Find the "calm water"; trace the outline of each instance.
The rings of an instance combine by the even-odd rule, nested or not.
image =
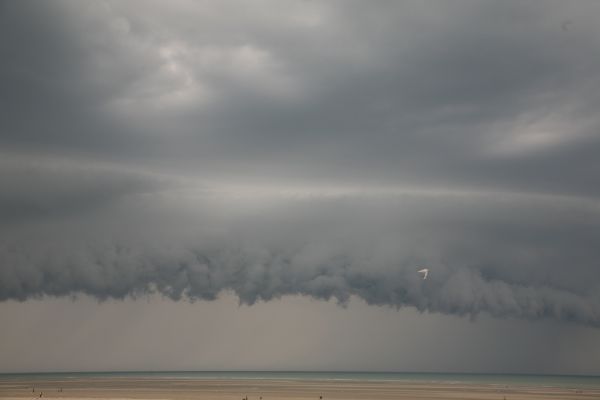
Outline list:
[[[473,383],[509,385],[546,386],[576,388],[589,387],[600,388],[600,376],[536,375],[510,374],[469,374],[447,373],[408,373],[386,372],[283,372],[261,371],[230,371],[226,372],[216,371],[180,371],[178,372],[72,372],[50,373],[16,373],[0,374],[0,379],[23,379],[27,380],[44,379],[110,378],[136,378],[203,379],[272,379],[295,380],[351,380],[427,382],[462,383]]]

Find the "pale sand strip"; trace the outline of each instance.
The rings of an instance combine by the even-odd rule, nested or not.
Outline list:
[[[393,381],[354,381],[282,380],[200,379],[122,378],[111,378],[39,379],[28,381],[12,379],[0,380],[0,400],[40,400],[39,393],[43,392],[43,399],[62,400],[84,399],[89,400],[137,400],[141,399],[162,400],[241,400],[246,397],[250,400],[269,400],[283,399],[288,400],[319,400],[320,396],[325,400],[386,400],[409,399],[430,400],[473,399],[516,400],[567,399],[600,399],[600,388],[592,389],[584,389],[580,392],[574,389],[483,384],[403,382]],[[32,393],[33,384],[36,391]]]

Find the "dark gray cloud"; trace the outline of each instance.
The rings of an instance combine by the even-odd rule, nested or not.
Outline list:
[[[551,318],[596,326],[600,323],[598,175],[600,83],[600,3],[538,1],[365,3],[361,2],[266,2],[250,6],[242,3],[147,2],[5,1],[0,14],[0,147],[13,158],[1,165],[0,219],[0,296],[1,300],[86,293],[101,298],[120,298],[156,290],[171,298],[214,299],[222,291],[232,290],[246,303],[298,294],[344,302],[356,295],[368,303],[454,314]],[[414,269],[422,264],[431,267],[431,279],[422,282]]]
[[[247,8],[238,4],[179,4],[175,7],[112,3],[80,4],[74,1],[45,4],[8,2],[3,13],[2,47],[8,61],[2,66],[4,106],[2,141],[7,144],[65,151],[86,151],[106,157],[139,161],[192,174],[236,180],[306,181],[343,181],[363,184],[365,180],[396,184],[408,183],[495,187],[581,194],[595,193],[597,162],[589,148],[597,148],[597,83],[600,59],[595,20],[599,6],[586,1],[570,7],[558,3],[518,2],[464,2],[452,7],[439,2],[378,5],[292,2],[285,7],[269,5]],[[573,21],[567,33],[561,27],[565,20]]]
[[[1,299],[23,299],[45,295],[61,296],[84,293],[103,298],[158,292],[176,300],[183,298],[213,300],[223,291],[232,291],[247,304],[288,295],[305,295],[325,300],[333,298],[344,304],[353,294],[372,304],[397,307],[414,306],[420,310],[475,316],[483,311],[497,316],[515,316],[534,319],[551,318],[593,325],[600,324],[600,303],[595,259],[600,255],[594,242],[599,233],[597,205],[558,199],[505,197],[499,200],[492,195],[453,196],[449,195],[387,195],[382,197],[356,196],[296,199],[285,196],[275,200],[244,198],[224,200],[214,193],[214,199],[202,194],[192,205],[184,206],[167,199],[164,203],[179,211],[166,213],[155,199],[140,212],[135,210],[137,199],[95,217],[62,224],[60,238],[54,238],[53,225],[38,228],[33,238],[29,228],[25,237],[13,229],[3,233]],[[424,282],[415,271],[423,264],[431,269],[430,277]]]
[[[115,201],[129,195],[158,192],[165,190],[174,185],[167,178],[103,164],[89,160],[84,163],[60,159],[46,158],[42,156],[32,157],[13,157],[9,154],[4,153],[0,165],[0,186],[7,189],[0,193],[0,220],[4,223],[19,223],[25,221],[33,221],[43,218],[63,217],[73,214],[79,215]]]

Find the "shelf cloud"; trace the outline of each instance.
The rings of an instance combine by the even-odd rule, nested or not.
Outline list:
[[[168,2],[1,1],[0,10],[0,214],[0,301],[88,294],[100,299],[134,297],[156,292],[175,300],[214,300],[221,292],[232,292],[246,305],[292,294],[347,303],[352,295],[376,306],[413,307],[423,312],[555,320],[600,326],[600,202],[600,116],[599,2],[413,2],[369,4],[362,2]],[[417,271],[425,267],[429,270],[426,281]]]

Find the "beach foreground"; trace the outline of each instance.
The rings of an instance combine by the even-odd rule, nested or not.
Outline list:
[[[20,379],[12,379],[0,380],[0,399],[5,400],[39,399],[42,392],[43,398],[60,400],[65,399],[112,399],[116,400],[133,399],[214,400],[264,400],[280,399],[297,400],[341,399],[368,399],[372,400],[405,399],[524,399],[600,399],[600,388],[560,388],[537,386],[470,383],[436,382],[364,381],[323,380],[241,379],[181,379],[159,378],[120,378],[55,378],[30,380]]]

